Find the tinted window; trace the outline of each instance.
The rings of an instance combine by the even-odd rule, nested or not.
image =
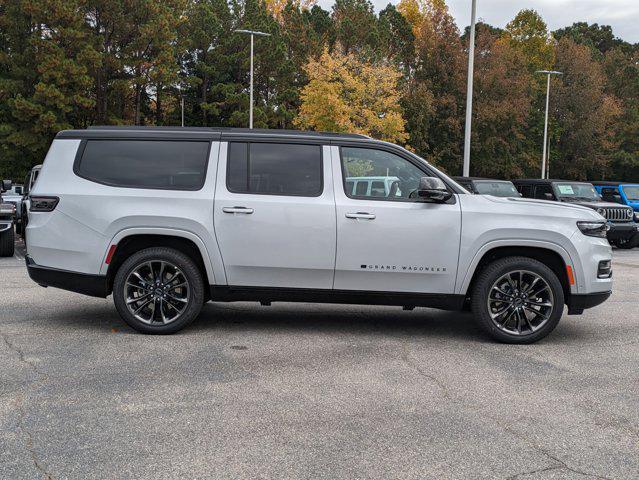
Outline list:
[[[347,192],[352,193],[353,191],[354,186],[354,182],[350,181],[348,182],[346,182],[346,188]]]
[[[530,185],[521,185],[517,187],[522,196],[528,198],[532,198],[533,194],[533,187]]]
[[[157,189],[196,190],[203,186],[206,171],[209,142],[168,141],[120,140],[88,140],[85,147],[78,169],[79,175],[88,179],[115,186]]]
[[[519,193],[511,182],[501,182],[481,181],[475,182],[475,186],[477,193],[482,194],[490,195],[500,197],[520,197]]]
[[[248,191],[249,184],[248,179],[248,143],[231,143],[229,147],[229,158],[227,170],[227,184],[229,191],[238,192],[244,192]]]
[[[610,202],[614,202],[618,203],[623,204],[623,201],[619,192],[616,188],[606,187],[608,188],[602,188],[601,193],[603,200]]]
[[[546,194],[551,194],[552,196],[552,188],[548,185],[537,185],[535,188],[534,198],[539,199],[543,199],[547,200],[551,198],[547,198]]]
[[[311,196],[318,196],[322,190],[322,170],[321,147],[317,145],[284,144],[268,143],[231,143],[229,149],[227,184],[230,192],[242,193]]]
[[[419,185],[420,178],[427,175],[423,171],[407,160],[395,154],[381,150],[363,148],[341,147],[342,164],[345,179],[345,193],[351,197],[352,193],[346,186],[349,182],[357,182],[355,197],[371,197],[391,199],[409,199],[411,194],[416,191]]]
[[[386,196],[385,187],[385,183],[382,181],[373,181],[371,187],[371,196],[378,197],[384,197]]]

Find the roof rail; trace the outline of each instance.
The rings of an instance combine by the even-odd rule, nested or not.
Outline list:
[[[88,130],[134,130],[132,131],[146,130],[200,132],[213,132],[228,133],[249,134],[251,133],[290,136],[322,137],[345,138],[351,138],[370,139],[371,137],[362,134],[338,133],[319,131],[305,131],[286,129],[256,129],[225,127],[191,127],[169,126],[137,126],[115,125],[111,126],[107,125],[96,125],[87,127]]]

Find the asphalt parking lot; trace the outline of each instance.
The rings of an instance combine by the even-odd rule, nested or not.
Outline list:
[[[469,315],[425,309],[406,312],[399,308],[289,304],[261,307],[254,304],[207,304],[200,319],[183,333],[163,338],[136,334],[119,319],[111,300],[94,299],[35,285],[28,279],[20,249],[15,258],[0,261],[0,479],[124,478],[149,479],[246,479],[305,478],[386,479],[511,478],[524,479],[639,478],[639,250],[615,252],[615,293],[609,302],[578,317],[564,317],[555,332],[537,345],[513,346],[494,343],[481,336]]]

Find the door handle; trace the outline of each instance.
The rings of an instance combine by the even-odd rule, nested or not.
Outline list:
[[[222,209],[224,213],[236,214],[253,214],[255,209],[251,208],[244,207],[238,206],[234,206],[236,207],[223,207],[223,209]]]
[[[359,219],[374,220],[377,216],[374,214],[363,212],[357,212],[355,213],[346,213],[346,218],[353,219]]]

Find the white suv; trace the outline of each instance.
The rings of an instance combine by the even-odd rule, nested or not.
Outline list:
[[[554,330],[567,304],[569,314],[577,314],[606,300],[612,292],[611,248],[606,239],[606,221],[589,208],[543,201],[472,195],[428,163],[403,148],[358,135],[232,129],[103,127],[59,133],[51,146],[34,189],[30,192],[27,265],[31,279],[40,284],[100,297],[112,294],[119,314],[132,327],[144,333],[175,333],[197,317],[205,301],[314,302],[395,305],[410,309],[416,306],[460,310],[469,305],[482,328],[499,341],[530,344]],[[393,189],[354,189],[350,181],[367,177],[392,179]]]

